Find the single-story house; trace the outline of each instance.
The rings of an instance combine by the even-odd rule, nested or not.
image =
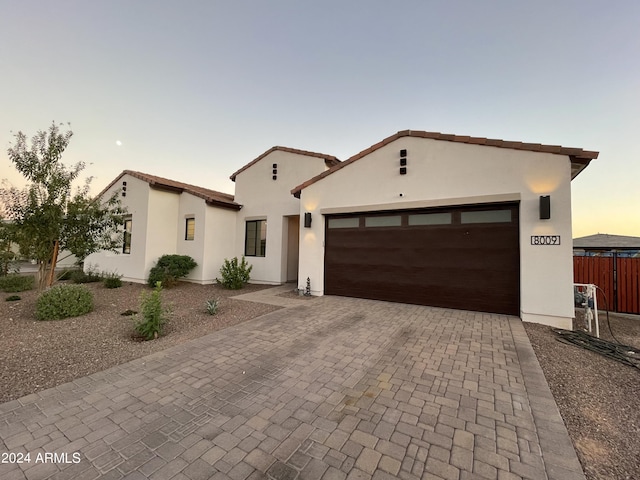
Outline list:
[[[214,283],[225,259],[245,255],[252,265],[252,281],[257,283],[278,284],[297,280],[299,224],[299,201],[290,194],[291,188],[338,163],[335,157],[318,153],[276,146],[254,159],[231,176],[236,185],[236,195],[232,195],[140,172],[125,170],[99,194],[107,199],[116,191],[120,192],[122,205],[127,208],[128,214],[125,220],[125,240],[121,252],[98,252],[87,257],[84,264],[102,271],[119,273],[125,281],[144,282],[158,258],[164,254],[190,255],[199,264],[186,279],[198,283]]]
[[[598,233],[593,235],[586,236],[573,239],[574,256],[611,256],[626,257],[640,257],[640,237],[632,236],[615,235]]]
[[[126,279],[143,281],[155,260],[164,253],[190,254],[200,265],[188,279],[203,283],[213,282],[224,258],[244,255],[253,266],[252,281],[273,284],[297,280],[298,288],[305,289],[308,278],[312,295],[331,294],[515,315],[526,321],[570,327],[573,314],[571,208],[571,182],[599,153],[566,147],[406,130],[395,134],[342,162],[330,155],[275,146],[231,175],[236,190],[233,196],[137,172],[125,171],[102,192],[121,189],[130,216],[122,254],[96,253],[86,260],[119,271]]]

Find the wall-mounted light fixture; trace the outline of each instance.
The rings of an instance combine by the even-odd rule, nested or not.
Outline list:
[[[548,195],[544,196],[540,196],[539,213],[539,218],[542,220],[550,219],[551,215],[550,206],[550,197],[551,196]]]
[[[311,228],[312,218],[311,213],[309,212],[305,212],[304,217],[304,227],[307,228]]]

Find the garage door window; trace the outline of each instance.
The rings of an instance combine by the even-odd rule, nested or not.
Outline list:
[[[491,223],[509,223],[512,221],[511,210],[487,210],[485,211],[473,211],[461,212],[461,223],[464,224]]]
[[[448,212],[444,213],[418,214],[413,214],[408,216],[408,222],[409,226],[426,225],[448,225],[452,223],[452,214]]]
[[[332,229],[337,228],[359,228],[359,218],[355,217],[356,218],[330,218],[328,221],[328,228]]]
[[[401,215],[394,215],[392,216],[385,216],[365,217],[365,227],[390,227],[401,226]]]

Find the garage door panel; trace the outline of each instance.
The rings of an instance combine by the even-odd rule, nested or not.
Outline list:
[[[453,308],[515,314],[519,314],[519,236],[516,205],[512,205],[512,223],[476,224],[455,224],[443,226],[408,226],[406,221],[400,227],[382,227],[339,229],[326,229],[325,258],[325,293]],[[452,210],[451,218],[460,218],[456,211]]]

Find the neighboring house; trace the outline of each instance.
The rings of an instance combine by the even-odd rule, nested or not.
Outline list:
[[[113,192],[120,191],[122,204],[127,208],[128,214],[125,219],[125,236],[121,252],[100,252],[88,256],[84,263],[86,268],[91,265],[101,271],[118,273],[127,281],[144,282],[158,258],[164,254],[190,255],[199,264],[187,278],[198,283],[210,283],[214,281],[224,260],[235,255],[235,235],[236,215],[241,206],[234,202],[231,195],[139,172],[125,170],[101,192],[100,196],[111,196]]]
[[[292,193],[300,198],[301,219],[307,213],[311,218],[311,226],[300,230],[299,288],[309,277],[313,295],[333,294],[516,315],[527,321],[569,327],[574,313],[572,279],[571,181],[599,154],[581,149],[402,130],[293,189]]]
[[[569,328],[573,315],[571,220],[571,182],[599,153],[580,149],[405,130],[389,137],[341,163],[333,156],[282,147],[272,148],[230,176],[235,183],[235,197],[149,175],[125,171],[103,193],[126,187],[125,205],[129,208],[129,253],[94,255],[86,261],[107,265],[130,279],[142,281],[162,253],[190,254],[200,265],[188,278],[205,284],[214,280],[224,258],[244,255],[253,266],[252,282],[277,284],[297,279],[298,289],[305,289],[308,277],[313,295],[332,294],[514,315],[524,320]],[[184,240],[189,234],[189,217],[195,220],[195,240]]]
[[[629,257],[640,257],[640,237],[604,234],[599,233],[592,235],[577,238],[573,239],[574,256],[608,256]]]

